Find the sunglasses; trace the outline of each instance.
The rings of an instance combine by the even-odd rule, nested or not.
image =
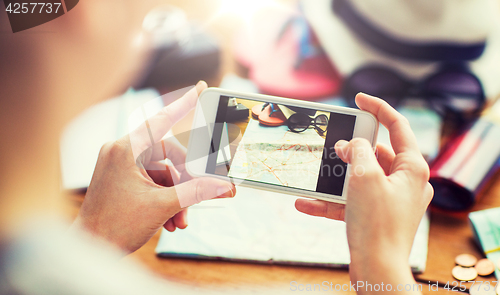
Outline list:
[[[363,68],[353,73],[345,82],[342,91],[342,96],[347,99],[350,106],[355,107],[354,97],[357,93],[362,92],[382,98],[394,107],[398,106],[403,99],[408,98],[423,98],[431,108],[443,117],[450,112],[462,119],[478,115],[485,102],[485,97],[482,85],[479,79],[462,65],[447,65],[442,67],[439,71],[422,81],[416,82],[406,78],[393,70],[377,65]]]
[[[289,126],[290,131],[297,133],[303,132],[312,126],[316,130],[321,137],[326,133],[329,120],[327,116],[323,114],[319,115],[313,119],[308,115],[304,113],[295,113],[288,118],[287,122],[288,128]]]

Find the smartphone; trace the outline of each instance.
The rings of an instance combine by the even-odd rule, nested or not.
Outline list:
[[[224,179],[240,185],[345,204],[349,174],[348,165],[337,156],[334,149],[335,143],[342,139],[348,141],[356,137],[365,138],[375,147],[379,123],[373,115],[361,110],[271,96],[243,93],[215,88],[209,88],[201,93],[195,110],[186,159],[186,170],[195,177],[209,176]]]

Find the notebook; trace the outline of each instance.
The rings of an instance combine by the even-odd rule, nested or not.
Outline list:
[[[495,271],[495,275],[497,279],[500,278],[500,272],[499,268],[500,258],[500,208],[494,208],[492,209],[483,210],[470,213],[469,217],[476,241],[483,251],[488,259],[495,263],[496,266]]]

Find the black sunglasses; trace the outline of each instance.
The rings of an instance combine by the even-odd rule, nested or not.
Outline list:
[[[430,107],[434,109],[437,113],[443,116],[447,113],[452,113],[463,119],[477,115],[485,103],[485,97],[480,80],[465,67],[458,65],[446,65],[441,67],[441,69],[423,81],[412,81],[394,70],[385,67],[373,65],[362,68],[358,70],[354,73],[345,81],[342,92],[342,96],[347,99],[350,106],[355,107],[354,98],[357,93],[362,92],[383,98],[385,100],[395,108],[402,100],[409,97],[417,97],[424,98]]]
[[[327,130],[328,123],[329,121],[327,116],[323,114],[316,116],[318,117],[312,118],[308,114],[301,113],[295,113],[289,117],[287,121],[287,125],[292,132],[298,133],[303,132],[311,126],[313,126],[320,136],[323,136]]]

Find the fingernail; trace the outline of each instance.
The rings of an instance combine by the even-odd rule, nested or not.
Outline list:
[[[198,94],[199,95],[200,95],[202,91],[206,89],[208,86],[205,81],[201,80],[196,84],[195,88]]]
[[[198,83],[196,85],[196,87],[203,86],[201,85],[206,84],[208,86],[206,82],[203,80],[202,80],[198,81]]]
[[[376,99],[381,99],[377,97],[363,92],[360,92],[356,95],[364,95],[364,96]]]
[[[345,146],[347,143],[348,145],[348,142],[344,140],[340,140],[335,144],[335,148],[341,148]]]
[[[219,187],[216,192],[219,197],[223,196],[226,197],[231,197],[232,195],[232,190],[227,186],[223,186],[225,187]]]

